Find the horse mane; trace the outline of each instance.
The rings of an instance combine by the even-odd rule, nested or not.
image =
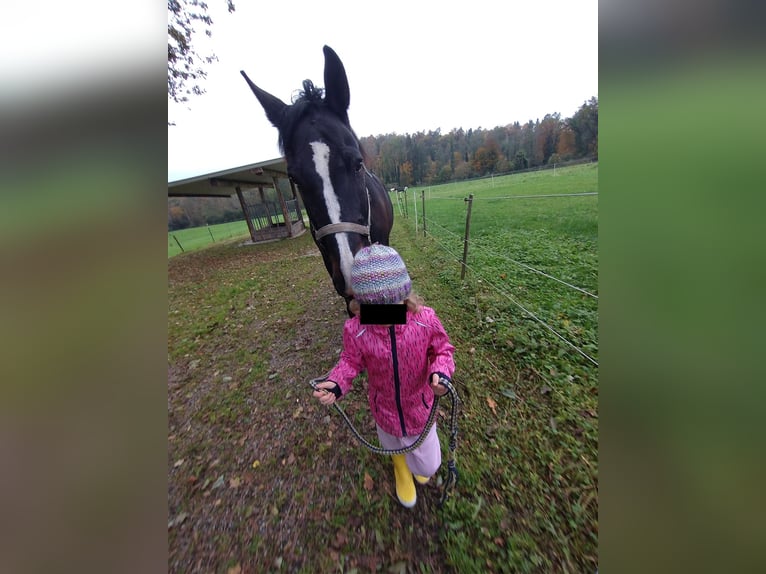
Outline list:
[[[292,98],[292,105],[287,107],[280,126],[278,144],[281,152],[285,153],[285,146],[290,144],[295,127],[304,116],[311,111],[320,109],[326,106],[324,96],[324,89],[315,86],[309,78],[302,82],[303,90]],[[360,141],[351,127],[348,126],[360,149],[363,156],[366,155]]]

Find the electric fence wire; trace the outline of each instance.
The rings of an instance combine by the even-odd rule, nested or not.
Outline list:
[[[589,196],[598,195],[599,192],[575,192],[577,193],[554,194],[523,195],[503,196],[499,196],[483,197],[474,195],[473,201],[507,200],[520,199],[552,198],[557,197],[566,197]],[[454,200],[465,201],[465,196],[458,197],[446,196],[444,197],[432,197],[428,200]]]
[[[544,375],[535,369],[538,376],[549,384],[548,388],[558,396],[562,403],[559,407],[561,410],[565,411],[571,415],[579,415],[582,409],[567,404],[569,400],[553,381],[548,381]],[[439,246],[453,257],[456,262],[461,263],[461,256],[448,249],[444,243],[437,238],[433,233],[428,236]],[[490,361],[488,360],[490,366],[500,377],[504,376],[504,373]],[[445,230],[448,233],[461,240],[461,237],[435,222],[431,222]],[[475,270],[469,266],[469,269],[475,274]],[[570,346],[574,345],[567,341]],[[491,287],[498,288],[490,284]],[[595,363],[597,367],[599,363]]]
[[[467,263],[464,265],[476,276],[484,280],[486,284],[493,288],[496,291],[507,298],[523,312],[536,321],[544,327],[559,339],[586,359],[596,366],[598,366],[598,361],[567,339],[552,327],[534,313],[526,308],[508,293],[491,280],[482,274]],[[446,251],[455,258],[462,264],[462,259],[444,246],[442,242],[438,240],[431,233],[430,237]],[[435,224],[441,227],[439,224]]]
[[[520,266],[530,271],[538,274],[547,278],[558,282],[568,287],[576,290],[584,294],[593,298],[598,299],[598,296],[584,289],[571,284],[563,280],[535,268],[524,263],[498,253],[474,241],[473,245],[475,250],[482,251],[490,254]],[[427,222],[438,227],[455,236],[456,237],[460,238],[457,234],[447,229],[438,223],[428,218],[427,217]]]

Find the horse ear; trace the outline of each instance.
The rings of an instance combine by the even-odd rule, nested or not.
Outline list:
[[[336,53],[326,44],[323,48],[325,59],[324,79],[325,87],[325,99],[330,108],[348,123],[347,111],[350,101],[350,94],[348,82],[344,66]]]
[[[287,105],[278,98],[262,90],[251,81],[244,71],[240,72],[264,109],[267,117],[275,127],[279,128],[282,120],[283,115]]]

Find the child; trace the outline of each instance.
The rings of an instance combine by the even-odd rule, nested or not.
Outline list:
[[[411,294],[411,280],[404,263],[398,253],[391,247],[376,244],[359,250],[354,259],[351,272],[351,287],[355,298],[350,307],[355,316],[344,322],[343,349],[337,364],[313,394],[323,405],[329,405],[350,390],[354,378],[366,368],[368,376],[368,400],[382,447],[388,450],[406,447],[414,443],[424,429],[436,395],[441,396],[448,391],[439,382],[440,376],[450,380],[455,368],[453,357],[454,349],[437,315],[417,297]],[[406,455],[392,455],[397,496],[403,507],[412,508],[417,500],[413,476],[421,484],[425,484],[441,465],[441,451],[435,423],[422,445]],[[379,311],[394,309],[368,306],[406,304],[406,322],[402,324],[367,324],[364,318],[380,315]]]

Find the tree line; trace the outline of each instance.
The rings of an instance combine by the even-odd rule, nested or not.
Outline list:
[[[401,135],[391,134],[360,137],[366,156],[365,163],[367,168],[378,176],[388,187],[399,186],[431,185],[493,174],[505,173],[584,158],[598,158],[598,99],[594,96],[580,107],[571,118],[562,119],[558,113],[548,114],[541,120],[510,124],[489,129],[455,129],[444,135],[440,130]],[[168,227],[169,231],[190,227],[240,220],[243,215],[237,198],[176,198],[168,198]]]
[[[580,107],[571,118],[562,119],[559,113],[548,114],[541,120],[510,124],[489,129],[455,129],[444,135],[440,130],[401,135],[390,134],[360,138],[365,151],[367,168],[378,175],[386,185],[394,186],[430,185],[492,174],[505,173],[587,157],[598,158],[598,99],[593,97]]]

